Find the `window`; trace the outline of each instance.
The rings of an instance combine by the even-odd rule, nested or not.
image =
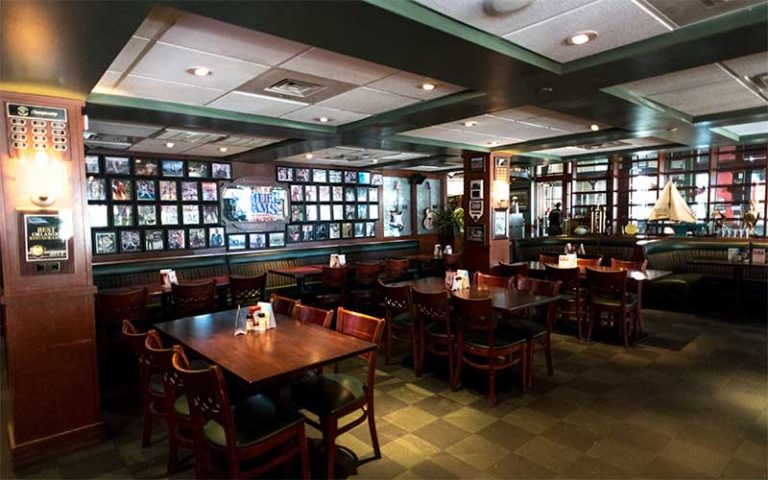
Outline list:
[[[588,219],[590,211],[592,207],[597,207],[601,205],[606,206],[608,197],[608,191],[613,189],[612,180],[609,175],[609,158],[598,158],[578,161],[575,170],[573,185],[571,208],[572,214],[575,219]]]

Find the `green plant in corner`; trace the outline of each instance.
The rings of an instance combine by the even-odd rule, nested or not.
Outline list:
[[[434,226],[439,232],[463,233],[464,229],[464,209],[460,207],[453,208],[449,206],[448,208],[434,210]]]

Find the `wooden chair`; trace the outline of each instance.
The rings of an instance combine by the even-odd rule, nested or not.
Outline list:
[[[231,295],[232,307],[252,305],[266,300],[266,290],[267,272],[260,275],[251,277],[247,276],[229,275],[229,282]]]
[[[124,337],[120,335],[124,319],[142,330],[144,329],[148,294],[147,288],[132,288],[109,292],[98,292],[96,299],[96,314],[97,340],[100,368],[104,380],[110,380],[114,359],[122,358],[119,354],[124,352],[125,343]]]
[[[212,313],[216,308],[216,280],[203,280],[205,281],[186,282],[172,285],[172,316],[176,318]]]
[[[460,254],[447,254],[443,256],[443,259],[445,270],[456,270],[461,267],[462,255]]]
[[[496,287],[507,288],[510,278],[506,277],[502,277],[484,274],[479,272],[474,273],[473,283],[476,284],[478,288]]]
[[[307,480],[311,477],[303,416],[299,413],[288,409],[282,409],[263,394],[254,395],[232,408],[221,368],[215,365],[201,370],[188,370],[179,354],[175,352],[172,365],[182,378],[189,407],[194,439],[194,453],[198,478],[208,478],[208,458],[213,453],[221,454],[227,465],[227,478],[233,479],[260,476],[278,466],[299,457],[303,479]],[[242,462],[257,458],[261,460],[243,466]],[[251,468],[243,470],[244,466]]]
[[[399,280],[408,280],[409,259],[385,259],[384,276],[386,281],[391,282]]]
[[[629,331],[631,327],[636,333],[638,308],[637,296],[627,292],[627,270],[603,271],[588,268],[586,269],[589,292],[589,322],[587,336],[587,341],[591,340],[591,335],[596,322],[602,323],[601,314],[607,311],[609,323],[613,323],[614,319],[619,322],[619,331],[625,347],[629,347]]]
[[[558,255],[550,254],[540,254],[539,257],[539,263],[544,264],[557,264],[559,261],[559,257]]]
[[[528,262],[507,263],[499,262],[499,264],[490,268],[490,275],[500,277],[504,277],[508,279],[515,278],[519,275],[528,276]]]
[[[515,321],[515,326],[521,329],[527,338],[527,380],[528,388],[532,387],[533,381],[533,361],[537,342],[544,350],[548,376],[553,376],[553,366],[551,346],[551,336],[556,310],[556,303],[552,302],[541,309],[541,313],[537,315]],[[518,290],[528,291],[537,295],[552,297],[558,295],[561,287],[561,282],[542,280],[521,276],[518,281]]]
[[[350,292],[350,296],[354,299],[355,307],[358,311],[363,307],[368,308],[375,304],[374,299],[376,295],[376,284],[382,269],[382,262],[360,262],[356,264],[356,269],[354,281],[354,287]]]
[[[152,422],[154,418],[164,419],[166,415],[164,407],[165,403],[165,395],[162,377],[158,373],[157,366],[153,363],[146,346],[147,332],[139,332],[129,320],[123,320],[122,333],[128,342],[137,359],[139,370],[143,422],[142,431],[142,447],[149,446],[152,430]]]
[[[597,258],[577,258],[577,266],[581,268],[592,267],[599,267],[602,260],[602,256]]]
[[[619,269],[641,271],[646,271],[648,262],[647,259],[641,261],[627,261],[614,258],[609,259],[611,262],[610,267],[613,269]]]
[[[364,383],[353,376],[338,373],[317,375],[302,385],[302,406],[310,412],[318,416],[319,422],[307,418],[308,423],[322,432],[327,459],[327,479],[333,479],[336,458],[335,439],[342,434],[354,428],[367,420],[375,458],[380,458],[381,454],[376,430],[374,406],[374,383],[377,354],[377,349],[360,356],[367,362],[367,376]],[[380,344],[386,321],[382,319],[350,311],[340,307],[337,311],[336,331],[348,335],[376,344]],[[340,419],[357,411],[362,411],[359,417],[339,428],[338,423]]]
[[[331,327],[333,316],[333,310],[326,310],[304,305],[298,304],[293,307],[291,318],[303,322],[309,322],[327,329]]]
[[[300,305],[302,301],[282,296],[272,293],[270,297],[270,301],[272,305],[273,313],[287,316],[291,316],[292,312],[296,305]]]
[[[417,347],[413,322],[411,314],[411,286],[406,284],[401,286],[390,286],[383,283],[379,279],[378,284],[378,289],[384,301],[386,325],[385,339],[386,345],[385,364],[390,365],[392,344],[392,341],[411,342],[412,347],[415,359]]]
[[[558,281],[562,283],[561,292],[563,299],[558,302],[558,307],[562,317],[567,320],[574,320],[577,325],[578,339],[582,338],[583,323],[587,321],[586,296],[586,292],[581,286],[580,267],[562,268],[547,264],[545,266],[547,279],[551,281]]]
[[[628,276],[628,289],[637,296],[637,300],[638,304],[637,309],[637,327],[639,334],[644,331],[642,304],[642,291],[643,283]],[[630,271],[634,270],[635,271],[645,272],[647,268],[648,262],[647,258],[641,261],[627,261],[611,258],[611,269],[621,269]]]
[[[345,296],[347,279],[349,270],[348,266],[336,267],[324,266],[322,270],[322,293],[315,296],[315,301],[320,308],[329,309],[333,309],[345,305]]]
[[[412,289],[413,312],[418,346],[418,353],[414,363],[417,377],[422,375],[424,366],[426,353],[448,358],[449,378],[453,378],[455,358],[454,351],[454,345],[456,340],[455,329],[450,320],[450,311],[448,297],[444,292],[427,293]]]
[[[522,391],[526,390],[527,356],[526,338],[519,331],[509,330],[497,333],[494,323],[492,298],[464,299],[452,294],[451,301],[458,316],[457,333],[456,368],[451,383],[453,388],[457,388],[461,379],[462,364],[488,372],[491,407],[495,406],[496,400],[495,380],[497,372],[519,365]]]

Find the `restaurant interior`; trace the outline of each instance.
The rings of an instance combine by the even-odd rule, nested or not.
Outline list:
[[[551,478],[768,479],[768,257],[768,189],[768,2],[753,0],[382,0],[166,1],[6,0],[0,3],[0,365],[0,478],[321,478],[390,479]]]

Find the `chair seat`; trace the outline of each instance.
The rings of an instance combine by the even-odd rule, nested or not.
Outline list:
[[[403,313],[396,315],[392,317],[392,322],[403,326],[409,326],[412,322],[410,312],[403,312]]]
[[[304,378],[302,382],[295,387],[302,407],[319,416],[327,416],[354,404],[365,401],[365,391],[362,382],[356,378],[346,374],[324,374]]]
[[[592,299],[593,304],[617,308],[620,308],[621,304],[621,300],[619,298],[611,297],[605,297],[599,296]],[[625,301],[626,307],[630,308],[635,306],[637,302],[637,295],[631,293],[627,293]]]
[[[526,343],[526,338],[522,333],[513,331],[506,328],[504,331],[497,331],[494,335],[494,348],[499,349],[506,348]],[[464,340],[467,345],[478,348],[490,348],[487,338],[484,332],[481,333],[473,332],[466,335]]]
[[[148,387],[150,392],[156,395],[160,396],[164,395],[164,386],[162,376],[159,374],[152,374],[149,379],[149,383]]]
[[[190,417],[190,411],[188,401],[186,395],[180,395],[174,403],[174,410],[176,414],[183,416]]]
[[[240,404],[233,408],[233,412],[236,432],[236,447],[246,447],[262,441],[289,428],[296,426],[304,421],[304,417],[298,412],[291,410],[279,411],[272,400],[264,394],[257,394],[247,399]],[[210,419],[203,428],[205,437],[210,443],[223,448],[227,446],[224,427]]]
[[[536,338],[544,336],[547,334],[547,326],[530,318],[523,318],[521,319],[516,319],[510,328],[516,329],[527,338]]]
[[[433,336],[442,337],[447,337],[446,325],[445,322],[433,322],[425,326],[426,333]],[[454,322],[451,322],[451,326],[452,336],[455,336],[457,330]]]

